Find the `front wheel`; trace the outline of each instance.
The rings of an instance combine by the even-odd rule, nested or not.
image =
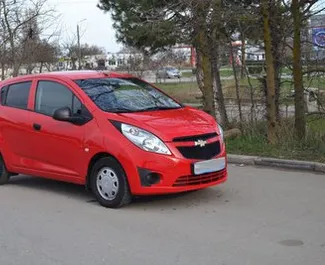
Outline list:
[[[130,203],[132,199],[128,183],[125,172],[121,166],[114,158],[110,157],[104,157],[95,163],[91,172],[91,187],[94,194],[98,202],[103,206],[109,208],[119,208]]]

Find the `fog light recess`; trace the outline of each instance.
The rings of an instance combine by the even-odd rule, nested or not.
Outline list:
[[[162,178],[161,174],[157,173],[158,172],[153,172],[147,169],[142,168],[138,168],[139,178],[140,176],[141,185],[147,187],[158,184],[161,180]]]
[[[146,175],[146,178],[149,184],[152,185],[156,184],[160,182],[160,175],[157,173],[150,173]]]

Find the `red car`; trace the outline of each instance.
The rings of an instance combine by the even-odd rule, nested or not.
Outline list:
[[[0,109],[0,184],[5,184],[12,175],[25,174],[84,185],[92,191],[100,204],[106,207],[117,208],[129,203],[133,195],[152,195],[174,193],[196,190],[223,183],[227,178],[227,161],[222,129],[213,118],[204,112],[181,104],[147,82],[127,74],[90,71],[75,71],[71,72],[58,72],[13,78],[0,83],[1,102]]]

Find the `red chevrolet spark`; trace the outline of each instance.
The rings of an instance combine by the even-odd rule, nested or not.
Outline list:
[[[100,204],[106,207],[117,208],[129,203],[133,195],[152,195],[174,193],[200,189],[225,182],[227,178],[227,161],[222,129],[211,116],[201,111],[181,104],[146,82],[130,75],[117,73],[108,73],[93,71],[54,72],[52,73],[18,77],[0,83],[1,94],[0,117],[0,184],[7,183],[10,177],[19,174],[25,174],[84,185],[91,190]]]

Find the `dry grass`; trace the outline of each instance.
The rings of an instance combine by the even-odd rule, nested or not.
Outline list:
[[[199,103],[201,102],[199,98],[202,94],[198,87],[197,83],[180,82],[178,83],[165,83],[157,84],[155,85],[169,95],[173,97],[179,101],[183,103]]]
[[[303,160],[308,160],[320,162],[325,162],[325,118],[322,116],[314,116],[316,115],[308,117],[306,138],[302,140],[295,139],[294,134],[294,123],[293,119],[283,120],[279,130],[279,141],[277,145],[272,145],[267,142],[266,122],[262,121],[252,125],[250,124],[244,125],[243,135],[235,139],[227,139],[227,149],[229,153],[262,156],[279,158]]]
[[[171,96],[184,103],[199,103],[201,102],[199,98],[202,94],[198,87],[197,83],[193,82],[189,83],[190,82],[179,82],[175,83],[161,83],[155,85]],[[222,82],[223,86],[224,98],[236,98],[236,90],[234,80],[228,80]],[[249,86],[247,80],[242,80],[240,84],[240,95],[241,99],[246,100],[250,99],[250,95],[251,91]],[[260,93],[258,87],[258,81],[253,79],[254,93],[254,99],[260,99]]]

